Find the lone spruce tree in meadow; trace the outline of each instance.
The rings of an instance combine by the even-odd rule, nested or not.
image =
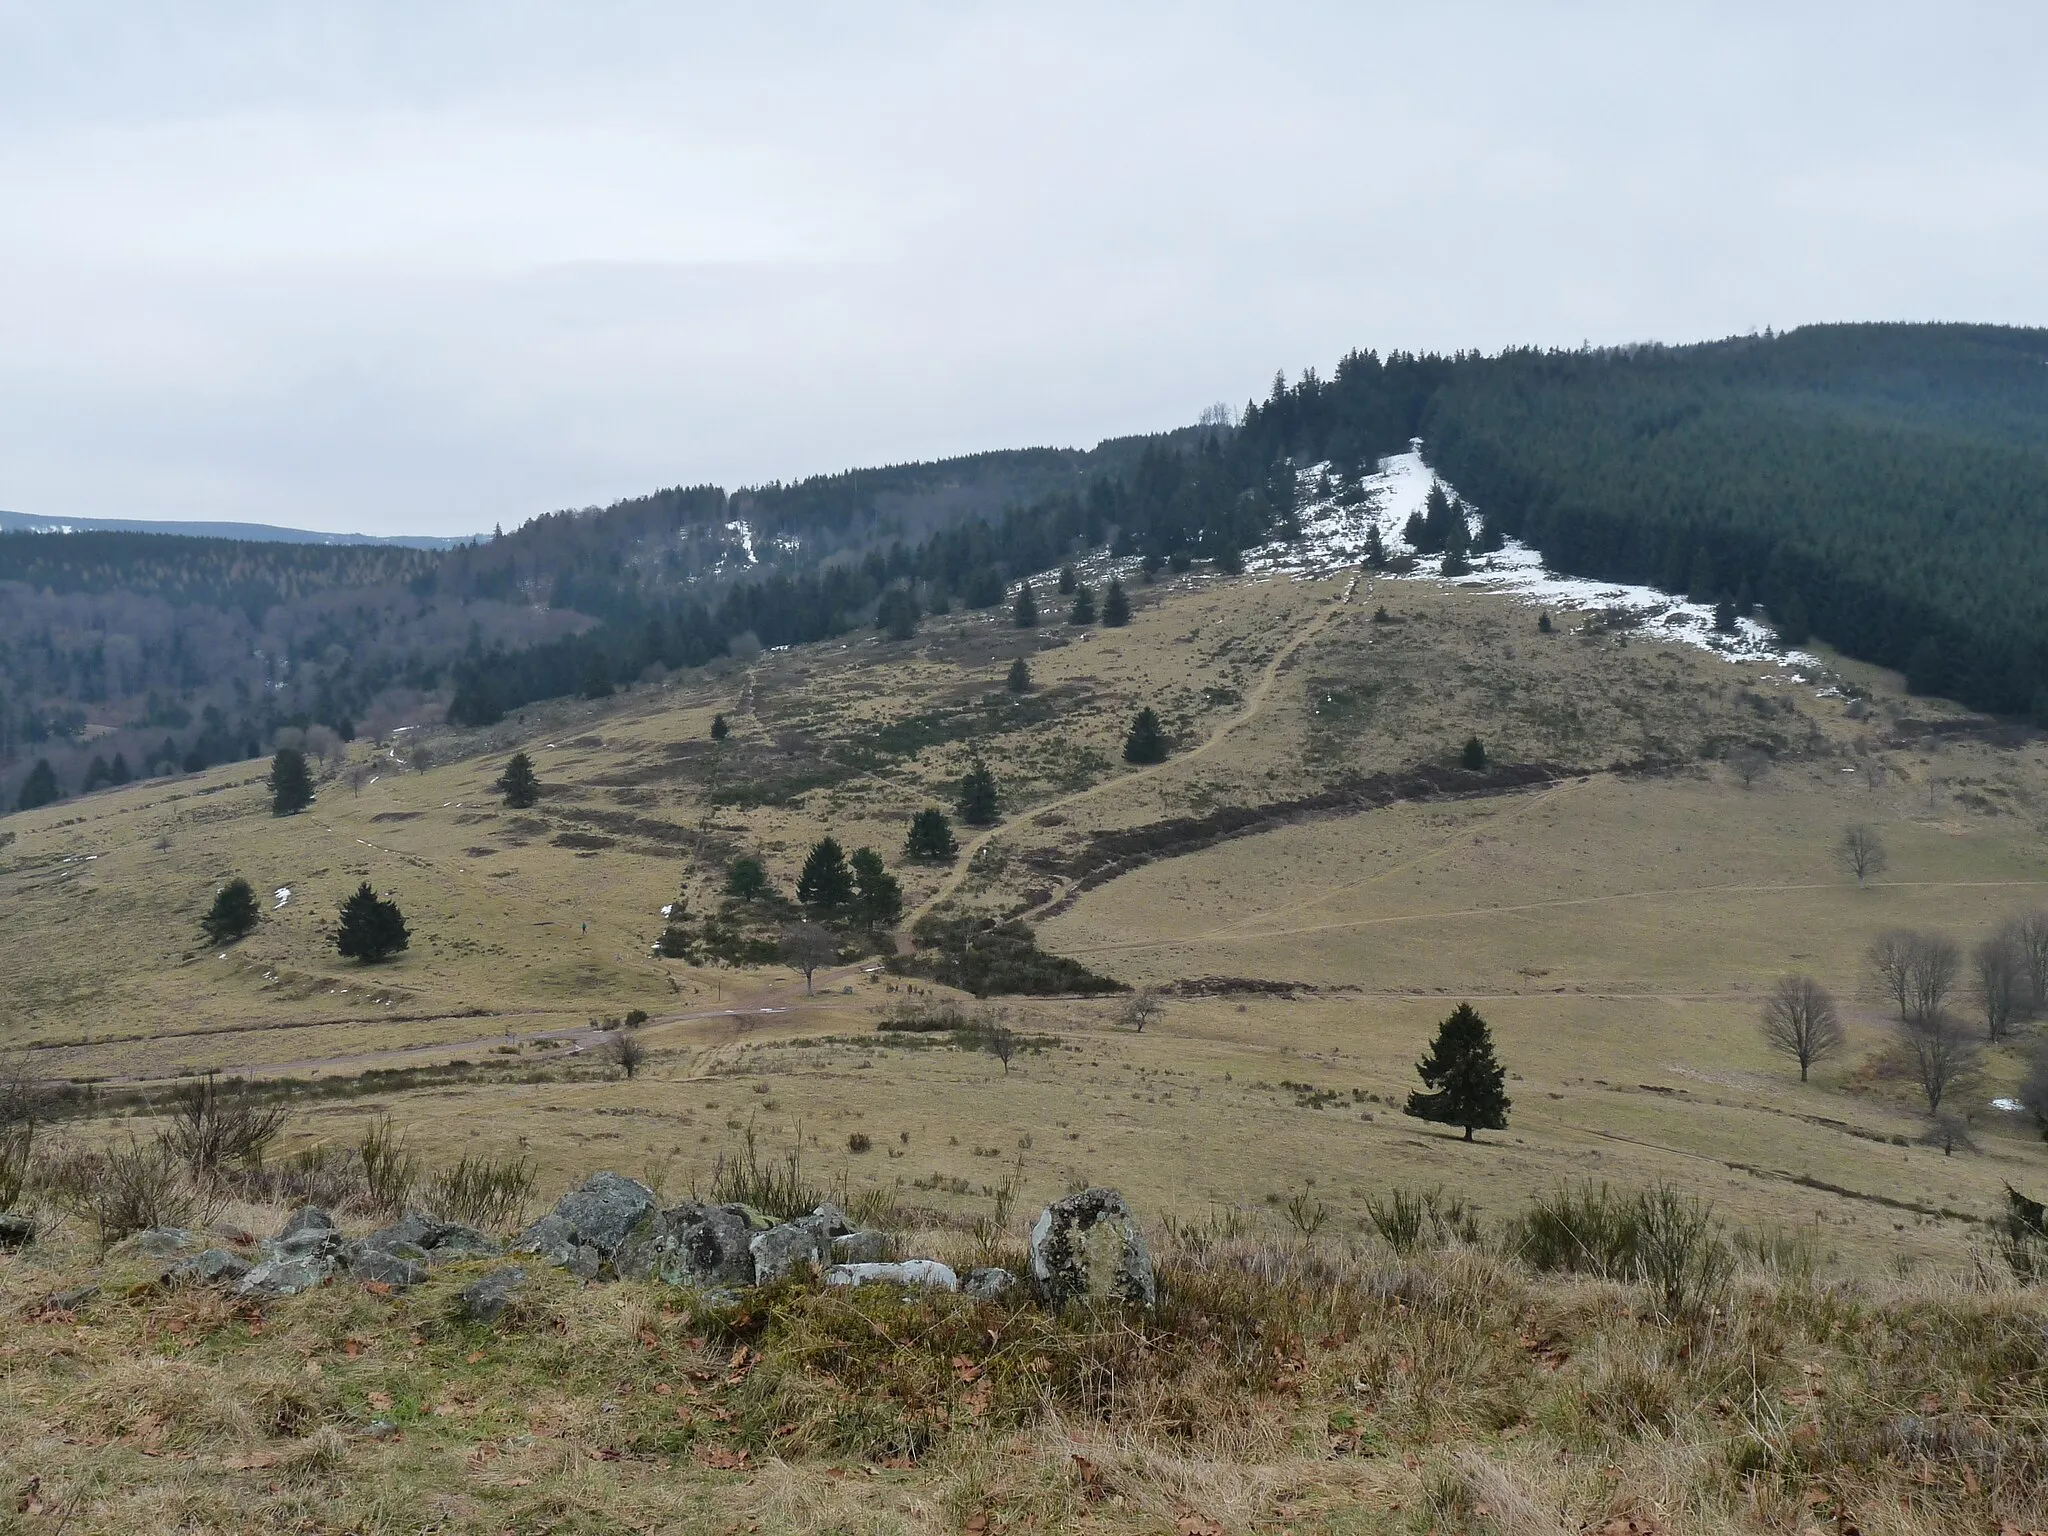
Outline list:
[[[401,910],[395,901],[378,897],[366,880],[341,904],[339,925],[334,939],[338,952],[345,958],[356,958],[367,964],[377,963],[409,947],[409,931]]]
[[[1131,613],[1129,602],[1120,581],[1113,578],[1108,587],[1102,610],[1102,622],[1107,627],[1123,627],[1129,625]]]
[[[958,846],[945,813],[934,806],[920,811],[912,819],[906,845],[906,857],[918,862],[943,862],[951,859],[957,854]]]
[[[295,748],[286,747],[277,750],[268,783],[272,793],[274,816],[284,816],[294,814],[310,805],[314,798],[313,784],[303,753]]]
[[[1416,1068],[1429,1092],[1411,1092],[1403,1111],[1410,1116],[1463,1128],[1465,1141],[1472,1141],[1476,1129],[1504,1130],[1511,1101],[1504,1091],[1505,1071],[1495,1059],[1489,1027],[1469,1004],[1461,1004],[1442,1024],[1428,1055]]]
[[[1486,768],[1488,760],[1484,743],[1475,735],[1469,737],[1462,750],[1460,759],[1462,767],[1471,771],[1482,771]]]
[[[1037,603],[1028,579],[1020,585],[1013,609],[1013,620],[1016,628],[1025,629],[1036,627],[1038,620]]]
[[[957,807],[962,821],[971,826],[992,825],[999,817],[999,798],[997,780],[985,763],[977,758],[963,778]]]
[[[503,774],[494,786],[502,793],[504,805],[514,809],[526,809],[536,804],[540,794],[540,786],[530,757],[523,751],[515,754],[508,762]]]
[[[1084,626],[1096,623],[1097,611],[1093,590],[1086,586],[1081,586],[1076,593],[1069,616],[1069,622],[1075,625]]]
[[[1135,718],[1126,739],[1123,751],[1124,761],[1133,764],[1153,764],[1164,762],[1168,755],[1168,743],[1156,712],[1149,706],[1141,709]]]
[[[1029,665],[1023,657],[1018,657],[1013,662],[1007,674],[1006,683],[1007,690],[1014,694],[1028,693],[1033,685]]]
[[[229,943],[244,936],[255,928],[259,919],[259,906],[254,890],[246,879],[236,876],[218,891],[210,908],[201,920],[202,930],[210,943],[217,945]]]
[[[855,889],[855,879],[841,846],[834,838],[827,836],[814,845],[808,854],[797,884],[798,901],[807,909],[815,913],[832,913],[846,908],[852,901]]]
[[[715,741],[724,741],[730,733],[730,727],[726,717],[723,713],[716,713],[710,728],[710,738]]]

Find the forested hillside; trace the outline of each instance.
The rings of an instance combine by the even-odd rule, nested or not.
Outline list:
[[[1905,670],[1913,687],[1994,711],[2048,713],[2048,332],[1974,326],[1854,325],[1689,346],[1442,356],[1349,354],[1327,380],[1310,372],[1227,421],[1077,450],[1035,449],[860,471],[738,490],[696,486],[534,519],[513,532],[447,551],[250,544],[129,534],[0,535],[0,805],[11,809],[30,762],[49,757],[59,792],[75,792],[118,749],[134,772],[253,754],[279,726],[324,726],[340,735],[427,712],[478,725],[532,700],[610,688],[657,667],[695,666],[735,649],[809,642],[878,622],[907,633],[922,611],[1001,603],[1019,578],[1103,546],[1156,567],[1206,559],[1232,570],[1244,548],[1293,534],[1300,469],[1328,461],[1353,474],[1421,436],[1430,460],[1499,531],[1525,539],[1562,571],[1758,605],[1792,640],[1816,635],[1850,654]]]

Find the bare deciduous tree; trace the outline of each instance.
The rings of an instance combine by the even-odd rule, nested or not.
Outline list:
[[[2009,929],[2004,929],[1978,944],[1972,952],[1973,992],[1984,1016],[1988,1040],[1995,1043],[2005,1038],[2027,1003],[2029,983],[2024,955]]]
[[[1147,987],[1139,990],[1128,999],[1122,1011],[1121,1019],[1124,1024],[1141,1034],[1149,1024],[1156,1021],[1164,1012],[1164,1003],[1155,989]]]
[[[1962,969],[1962,955],[1959,946],[1946,936],[1929,932],[1915,933],[1909,959],[1907,1017],[1913,1020],[1930,1020],[1943,1013],[1956,985]]]
[[[985,1048],[1002,1063],[1004,1075],[1008,1075],[1010,1064],[1018,1050],[1018,1038],[1008,1026],[999,1024],[988,1030],[984,1038]]]
[[[1981,1052],[1974,1038],[1946,1012],[1938,1012],[1903,1024],[1902,1033],[1907,1055],[1926,1099],[1929,1116],[1939,1116],[1944,1100],[1960,1085],[1974,1076],[1981,1061]]]
[[[1868,824],[1856,823],[1847,828],[1837,849],[1841,860],[1858,881],[1859,888],[1864,888],[1870,878],[1882,873],[1888,864],[1887,854],[1875,829]]]
[[[1746,790],[1751,788],[1756,780],[1765,775],[1770,767],[1770,760],[1767,754],[1753,748],[1745,748],[1732,753],[1729,760],[1733,770]]]
[[[2014,916],[2004,929],[2020,952],[2027,976],[2026,1012],[2033,1016],[2048,1009],[2048,910],[2038,909]]]
[[[786,930],[781,939],[781,952],[784,960],[805,975],[807,995],[813,992],[812,983],[814,972],[819,968],[830,964],[837,955],[837,941],[827,929],[815,923],[801,923]]]
[[[606,1057],[621,1069],[627,1079],[632,1080],[648,1055],[647,1047],[632,1032],[622,1029],[611,1032],[604,1045]]]
[[[1845,1035],[1833,997],[1809,976],[1793,976],[1780,979],[1763,1010],[1762,1027],[1766,1043],[1773,1049],[1794,1059],[1799,1065],[1802,1083],[1807,1080],[1810,1066],[1837,1052],[1845,1042]]]
[[[1893,1001],[1903,1022],[1907,1016],[1910,991],[1910,966],[1916,936],[1911,930],[1891,929],[1879,934],[1868,950],[1868,960],[1878,982],[1881,993]]]

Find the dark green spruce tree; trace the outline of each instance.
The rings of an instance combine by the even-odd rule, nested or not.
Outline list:
[[[1103,605],[1102,622],[1106,627],[1123,627],[1129,624],[1131,615],[1130,604],[1120,581],[1113,578],[1109,584]]]
[[[740,901],[752,902],[768,894],[771,887],[763,862],[755,857],[743,855],[733,860],[728,869],[724,889],[726,895]]]
[[[62,797],[53,769],[47,759],[39,759],[23,783],[17,802],[17,808],[25,812],[54,802]]]
[[[985,763],[976,758],[962,781],[957,807],[961,820],[970,826],[985,826],[993,824],[999,816],[999,798],[997,780]]]
[[[1127,736],[1123,751],[1124,761],[1133,764],[1153,764],[1165,761],[1168,755],[1168,743],[1157,714],[1150,706],[1141,709],[1134,719]]]
[[[526,809],[536,804],[540,796],[540,787],[531,758],[522,751],[513,755],[494,787],[501,792],[504,804],[509,808]]]
[[[1016,628],[1025,629],[1036,627],[1038,620],[1037,604],[1029,580],[1020,584],[1013,608],[1013,621]]]
[[[919,862],[942,862],[950,860],[957,854],[958,846],[945,813],[934,806],[920,811],[912,819],[906,845],[906,857]]]
[[[1471,1142],[1477,1129],[1505,1130],[1511,1101],[1504,1089],[1505,1071],[1495,1059],[1489,1027],[1469,1004],[1462,1004],[1443,1022],[1427,1057],[1416,1068],[1428,1091],[1411,1092],[1403,1112],[1411,1116],[1464,1129],[1464,1139]]]
[[[1032,686],[1032,679],[1029,666],[1024,658],[1020,657],[1013,661],[1006,678],[1006,687],[1012,694],[1023,694],[1029,692]]]
[[[1058,592],[1062,595],[1073,595],[1077,589],[1078,579],[1075,567],[1070,563],[1062,566],[1058,578]]]
[[[715,741],[724,741],[730,733],[730,727],[726,717],[723,713],[716,713],[710,728],[710,738]]]
[[[1475,735],[1468,738],[1461,752],[1461,764],[1465,769],[1476,772],[1486,769],[1488,759],[1484,743]]]
[[[856,887],[856,905],[862,920],[872,927],[889,927],[901,917],[903,900],[900,882],[886,871],[881,856],[871,848],[862,847],[852,855],[851,864]]]
[[[812,846],[796,884],[799,903],[815,914],[828,914],[843,910],[852,902],[855,892],[855,880],[840,843],[828,835]]]
[[[221,945],[240,939],[257,927],[260,910],[255,892],[246,878],[234,877],[218,891],[208,911],[201,919],[202,930],[210,944]]]
[[[1090,625],[1096,621],[1096,604],[1093,589],[1082,585],[1076,592],[1068,621],[1076,625]]]
[[[311,805],[314,798],[313,782],[302,752],[294,748],[281,748],[275,755],[268,782],[272,795],[272,807],[275,817],[293,814]]]
[[[395,901],[378,897],[367,880],[341,904],[339,922],[334,941],[338,952],[345,958],[359,959],[366,964],[378,963],[409,947],[409,931],[401,910]]]

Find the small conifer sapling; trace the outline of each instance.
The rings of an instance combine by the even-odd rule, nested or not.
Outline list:
[[[515,754],[508,762],[502,776],[496,782],[495,786],[502,794],[504,803],[508,808],[525,809],[535,805],[540,796],[540,787],[531,758],[522,751]]]
[[[201,927],[210,944],[221,945],[240,939],[256,927],[261,912],[254,890],[246,879],[236,876],[218,891],[210,908],[201,920]]]

